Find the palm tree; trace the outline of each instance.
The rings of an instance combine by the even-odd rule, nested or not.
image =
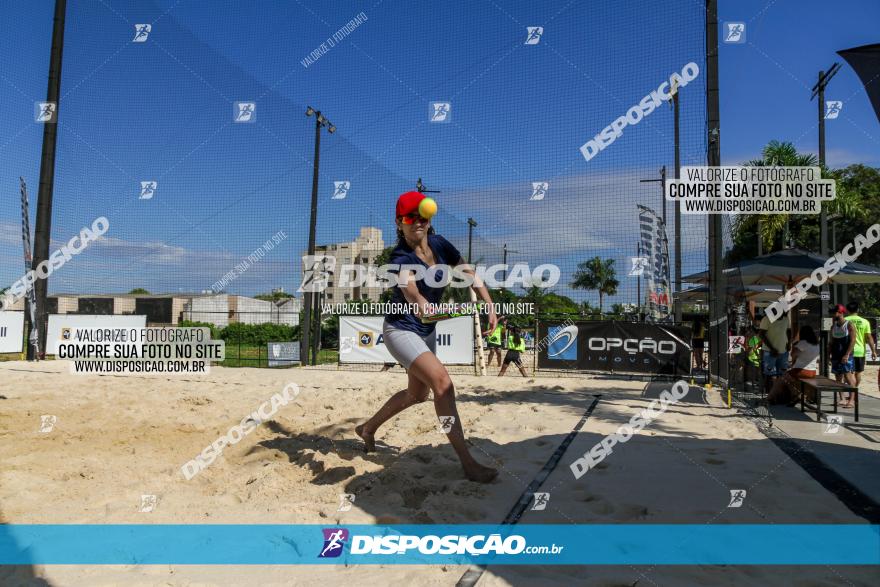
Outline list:
[[[599,294],[599,312],[602,314],[604,295],[616,295],[619,282],[616,278],[613,259],[603,260],[597,256],[590,260],[580,263],[570,286],[575,289],[596,290]]]
[[[523,303],[532,303],[536,314],[539,314],[544,308],[547,296],[550,292],[535,285],[533,285],[527,289],[523,286],[524,293],[521,299]]]
[[[744,165],[751,166],[787,166],[814,167],[819,165],[817,157],[810,153],[799,153],[792,143],[772,140],[762,149],[762,158],[748,161]],[[738,217],[734,225],[734,230],[738,232],[754,227],[762,242],[773,243],[779,234],[787,235],[791,216],[787,214],[749,214]],[[836,200],[823,203],[827,212],[838,213],[846,217],[852,217],[862,212],[859,195],[842,188],[838,187]],[[834,173],[822,168],[822,177],[834,177]],[[787,242],[782,242],[783,247],[789,246]]]

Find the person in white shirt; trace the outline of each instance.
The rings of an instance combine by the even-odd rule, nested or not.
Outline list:
[[[793,363],[791,368],[784,375],[776,381],[768,397],[768,403],[773,404],[783,404],[792,405],[796,403],[799,391],[798,379],[804,379],[815,378],[818,370],[820,350],[818,338],[812,326],[807,325],[800,328],[799,339],[793,347],[791,353]]]

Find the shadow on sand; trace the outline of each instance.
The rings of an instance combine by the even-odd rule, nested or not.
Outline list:
[[[645,407],[655,393],[610,387],[569,391],[558,389],[484,392],[480,387],[459,395],[460,403],[560,405],[575,423],[598,392],[603,399],[540,491],[551,491],[550,506],[544,511],[526,511],[520,523],[580,524],[637,523],[695,524],[748,524],[863,523],[828,491],[804,475],[804,471],[768,439],[705,439],[658,419],[579,480],[573,477],[568,464],[604,438],[590,429],[597,420],[613,423],[627,422],[634,410]],[[465,480],[451,447],[415,443],[407,448],[380,445],[377,453],[364,455],[360,441],[337,430],[331,435],[296,433],[273,421],[276,437],[262,442],[262,446],[285,452],[291,465],[310,469],[315,484],[340,484],[342,492],[356,494],[356,506],[384,524],[445,524],[500,523],[561,442],[566,434],[539,435],[505,443],[472,434],[470,441],[475,453],[501,470],[498,479],[486,486]],[[711,584],[744,585],[836,584],[871,585],[876,577],[876,569],[859,567],[707,566],[662,566],[490,567],[485,573],[512,585],[700,585]],[[355,465],[326,469],[315,463],[312,452],[336,455],[345,461],[364,459],[382,466],[382,470],[357,475]],[[706,415],[705,397],[697,390],[669,409],[693,415]],[[748,497],[743,508],[728,509],[731,488],[748,488]],[[876,452],[851,447],[849,456],[869,467],[876,457]],[[327,523],[345,524],[343,514]],[[616,409],[601,409],[603,404],[614,403]]]
[[[52,585],[44,579],[37,576],[35,568],[29,559],[26,564],[12,565],[0,565],[0,585],[7,587],[21,586],[24,587],[43,587]],[[8,549],[12,550],[18,548],[18,546],[13,535],[9,532],[5,523],[0,522],[0,544],[2,544],[4,550]],[[0,520],[2,520],[2,514],[0,514]]]

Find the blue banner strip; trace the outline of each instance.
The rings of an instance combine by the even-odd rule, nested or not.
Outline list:
[[[519,525],[408,525],[388,526],[354,525],[337,527],[314,525],[0,525],[0,564],[410,564],[645,565],[880,565],[880,525],[662,525],[553,525],[523,524]]]

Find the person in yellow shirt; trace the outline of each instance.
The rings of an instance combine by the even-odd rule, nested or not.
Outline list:
[[[502,316],[493,330],[488,330],[483,332],[484,336],[488,335],[486,340],[488,351],[487,367],[492,365],[492,357],[497,357],[497,362],[500,366],[502,362],[501,350],[503,345],[502,343],[506,338],[507,334],[506,329],[506,316]]]
[[[756,320],[749,332],[750,336],[747,341],[746,350],[747,356],[745,364],[745,381],[753,383],[761,388],[761,362],[762,342],[761,338],[758,334],[758,323]]]
[[[500,377],[504,375],[510,363],[514,363],[518,368],[523,377],[528,377],[527,372],[521,360],[521,355],[525,350],[525,340],[521,335],[519,329],[515,327],[511,327],[507,339],[507,346],[508,350],[504,358],[503,364],[498,376]]]
[[[847,304],[847,315],[844,319],[854,325],[855,333],[855,343],[853,347],[852,355],[854,363],[855,381],[856,387],[859,387],[862,374],[865,368],[866,352],[867,347],[871,349],[874,357],[877,357],[877,348],[871,332],[871,326],[869,321],[859,315],[859,303],[856,301],[852,301]]]

